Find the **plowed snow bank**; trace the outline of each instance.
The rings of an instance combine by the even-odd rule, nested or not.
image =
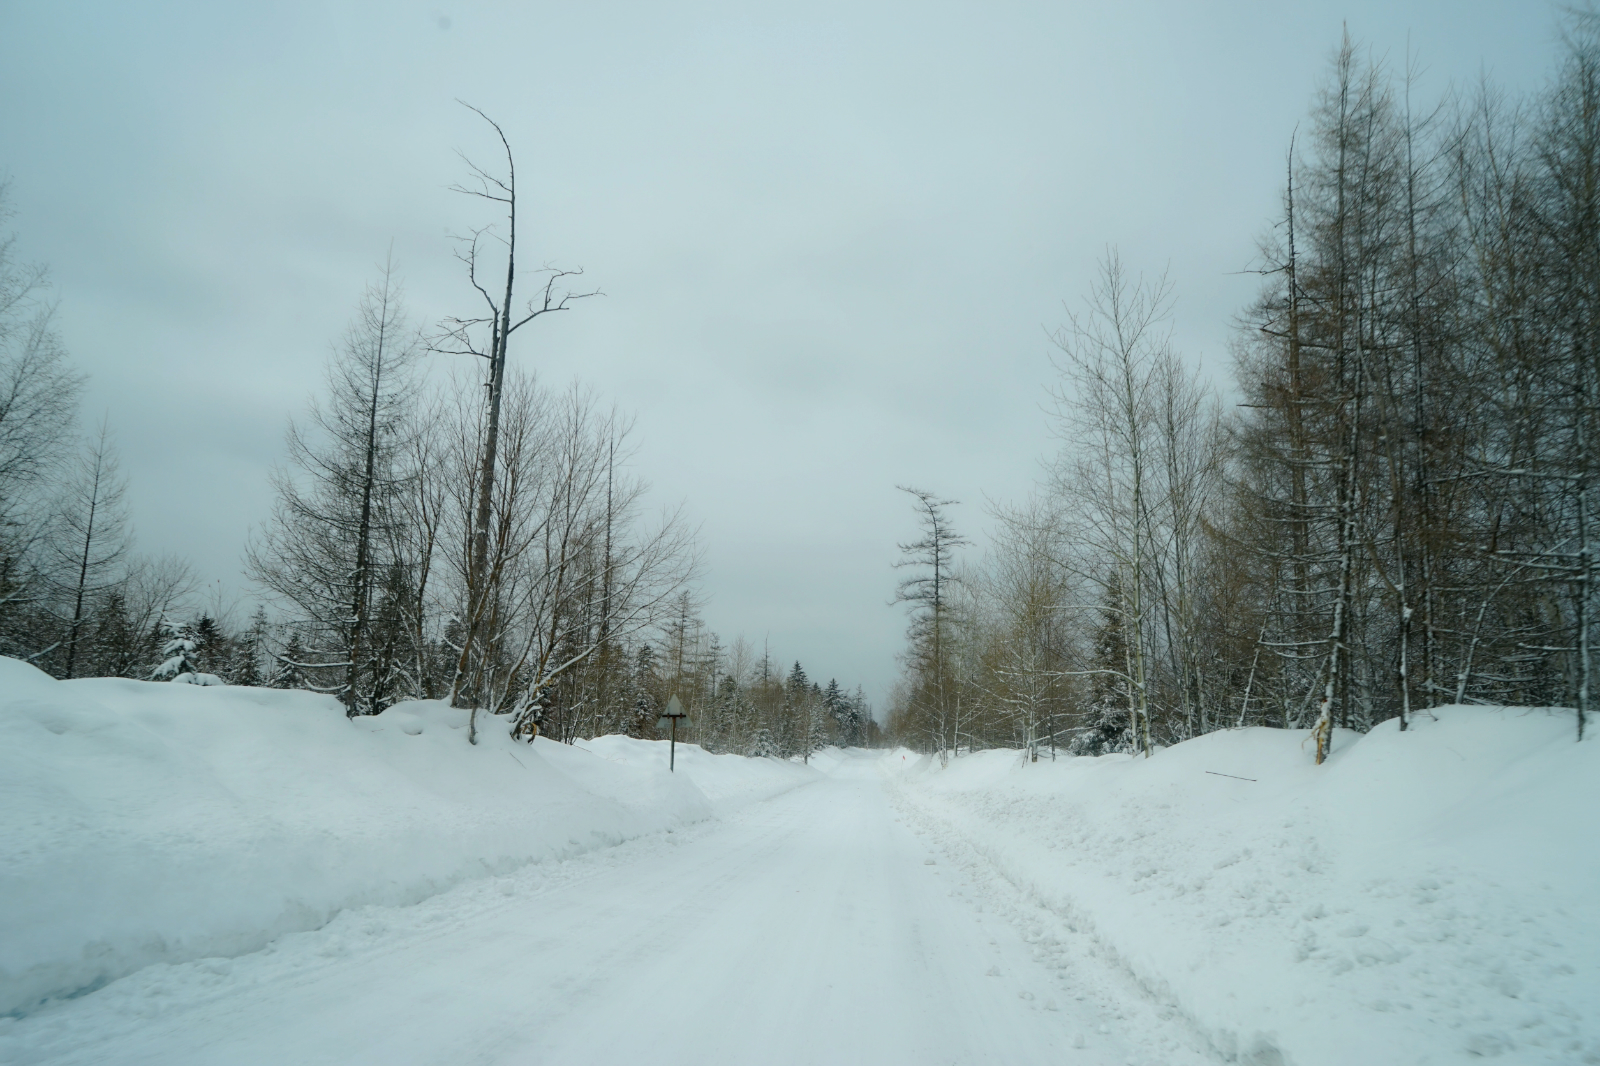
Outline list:
[[[600,754],[626,749],[631,757],[611,758],[548,741],[515,743],[498,720],[484,724],[476,748],[465,741],[466,713],[435,702],[408,702],[375,717],[347,720],[336,700],[308,693],[228,687],[195,687],[111,679],[58,682],[23,662],[0,658],[0,1014],[25,1012],[45,998],[75,994],[154,963],[233,955],[258,949],[282,933],[319,927],[345,907],[414,902],[467,879],[581,852],[710,815],[718,804],[773,794],[815,776],[796,764],[709,756],[680,744],[678,774],[665,773],[666,744],[610,738],[593,743]]]
[[[1224,1059],[1263,1064],[1450,1063],[1492,1056],[1527,1063],[1600,1062],[1600,920],[1591,900],[1600,878],[1594,819],[1600,807],[1600,743],[1574,744],[1571,713],[1451,706],[1401,732],[1392,721],[1364,736],[1343,733],[1330,764],[1316,768],[1301,733],[1256,728],[1211,734],[1142,759],[1114,756],[1024,764],[1016,752],[987,752],[954,760],[946,770],[897,752],[883,763],[900,780],[902,801],[923,820],[989,858],[1007,878],[1096,938],[1152,993],[1189,1017]]]

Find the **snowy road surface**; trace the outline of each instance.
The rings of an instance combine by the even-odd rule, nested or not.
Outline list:
[[[0,1031],[0,1057],[19,1062],[150,1064],[270,1064],[797,1063],[1182,1064],[1202,1061],[1189,1038],[1116,968],[970,857],[953,864],[935,837],[894,805],[894,787],[870,756],[842,760],[828,777],[706,823],[559,863],[534,864],[512,875],[472,882],[409,907],[369,907],[346,912],[322,929],[283,937],[265,950],[241,957],[148,967],[103,989],[8,1023]]]

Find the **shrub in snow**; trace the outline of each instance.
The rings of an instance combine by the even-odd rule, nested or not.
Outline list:
[[[184,672],[171,679],[173,683],[199,685],[205,686],[212,685],[221,685],[226,684],[218,675],[202,672]]]

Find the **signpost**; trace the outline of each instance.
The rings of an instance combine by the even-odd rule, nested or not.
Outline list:
[[[676,694],[669,698],[666,710],[661,714],[662,718],[670,719],[671,725],[671,743],[669,749],[669,772],[675,772],[675,755],[676,733],[679,720],[687,717],[687,713],[684,709]]]

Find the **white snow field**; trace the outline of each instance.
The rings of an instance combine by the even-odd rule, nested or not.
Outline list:
[[[1343,735],[1331,765],[1314,768],[1297,735],[1257,729],[1212,735],[1139,761],[1122,756],[1024,765],[1014,752],[966,755],[944,768],[906,752],[825,751],[810,766],[678,749],[678,774],[666,774],[666,744],[609,737],[576,746],[515,743],[491,722],[476,749],[464,741],[464,712],[418,703],[350,723],[333,701],[309,694],[107,680],[56,682],[20,662],[0,661],[0,1063],[102,1064],[971,1063],[1168,1066],[1229,1061],[1268,1064],[1600,1061],[1594,1021],[1600,927],[1581,899],[1600,885],[1592,820],[1600,790],[1593,744],[1573,745],[1569,717],[1451,707],[1407,734]]]

